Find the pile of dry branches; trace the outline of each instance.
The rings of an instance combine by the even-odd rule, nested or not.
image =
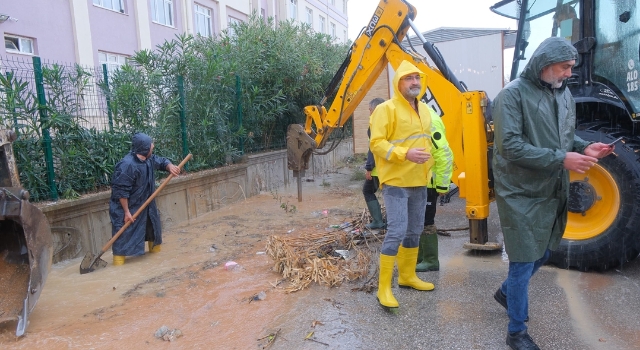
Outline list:
[[[380,242],[382,234],[364,230],[363,218],[366,214],[366,210],[361,217],[343,225],[330,232],[325,232],[305,234],[295,237],[283,236],[270,236],[267,242],[266,252],[275,260],[275,270],[285,278],[289,279],[290,285],[285,288],[285,292],[293,292],[304,289],[312,282],[327,285],[332,287],[340,285],[343,281],[350,281],[362,278],[368,275],[373,254],[376,250],[368,245],[371,240]],[[348,251],[348,256],[342,255],[343,251]]]

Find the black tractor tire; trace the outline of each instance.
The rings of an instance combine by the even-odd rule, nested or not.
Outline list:
[[[634,147],[618,141],[615,146],[614,153],[598,161],[598,165],[602,166],[611,176],[618,187],[620,200],[620,206],[612,224],[596,236],[582,240],[570,240],[563,238],[557,250],[552,253],[548,262],[562,268],[573,268],[583,271],[595,270],[602,271],[619,266],[638,257],[640,246],[640,163],[634,151]],[[609,134],[599,131],[577,129],[576,135],[587,141],[609,143],[615,140],[617,135]],[[598,193],[600,197],[607,193]]]

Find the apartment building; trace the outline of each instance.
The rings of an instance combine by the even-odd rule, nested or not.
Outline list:
[[[95,66],[106,62],[111,68],[124,64],[127,57],[142,49],[152,49],[182,33],[206,36],[217,36],[233,22],[246,21],[253,12],[266,18],[271,16],[277,21],[292,19],[312,24],[315,30],[334,36],[338,40],[347,40],[347,27],[346,0],[56,0],[2,0],[0,7],[0,29],[5,41],[4,51],[0,51],[0,56],[22,58],[40,55],[44,60]]]
[[[280,18],[292,19],[300,23],[304,23],[308,24],[317,32],[330,35],[338,41],[343,42],[347,42],[348,25],[347,8],[347,0],[282,0],[286,6],[279,6],[280,13],[279,14]]]

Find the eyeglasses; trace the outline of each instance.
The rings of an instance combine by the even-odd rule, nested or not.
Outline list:
[[[420,75],[414,75],[412,76],[406,76],[401,78],[401,80],[408,81],[416,80],[416,81],[420,82],[421,80],[421,79]]]

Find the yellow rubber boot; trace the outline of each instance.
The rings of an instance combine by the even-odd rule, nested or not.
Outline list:
[[[113,255],[113,265],[115,266],[119,266],[124,264],[125,262],[125,256],[115,255]]]
[[[395,261],[395,257],[387,255],[380,254],[380,258],[378,288],[377,296],[379,303],[383,306],[391,308],[396,308],[400,306],[392,293],[391,288],[393,272]]]
[[[150,241],[148,241],[148,248],[150,253],[157,253],[161,251],[161,245],[154,245],[154,242]]]
[[[398,273],[399,271],[398,284],[400,288],[412,288],[417,290],[428,291],[432,290],[436,287],[431,283],[420,280],[417,276],[415,271],[416,267],[416,263],[419,247],[411,248],[405,248],[401,245],[399,248],[396,258],[398,263]]]

